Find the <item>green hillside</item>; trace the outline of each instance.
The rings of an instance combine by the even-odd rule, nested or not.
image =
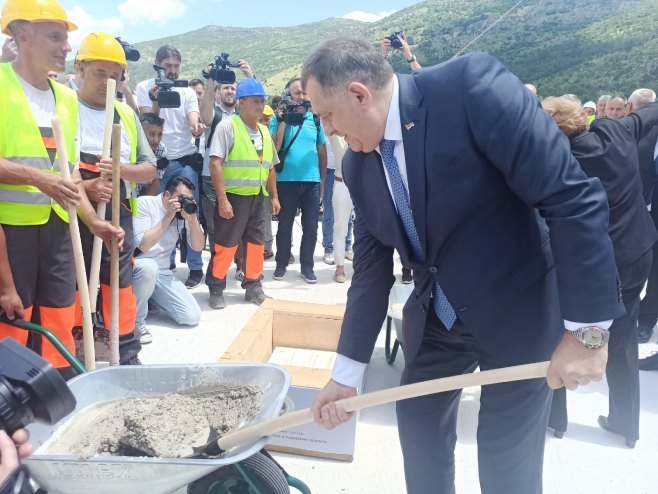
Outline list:
[[[601,93],[627,93],[639,87],[657,87],[658,73],[658,11],[655,0],[527,0],[468,49],[490,52],[501,60],[524,81],[536,83],[542,95],[575,93],[584,99],[594,99]],[[143,43],[136,45],[142,53],[142,61],[131,65],[131,83],[154,76],[151,66],[156,49],[162,44],[170,43],[179,48],[183,56],[183,78],[199,77],[201,69],[220,52],[228,52],[232,59],[245,58],[250,62],[258,77],[264,80],[270,91],[279,92],[289,77],[298,74],[303,60],[314,44],[332,36],[349,33],[362,34],[378,45],[382,36],[401,28],[414,37],[417,43],[415,52],[422,65],[431,65],[449,59],[516,4],[518,0],[429,0],[398,12],[373,24],[343,19],[333,19],[287,28],[244,28],[209,26],[193,32]],[[408,71],[408,66],[399,55],[390,59],[397,71]]]

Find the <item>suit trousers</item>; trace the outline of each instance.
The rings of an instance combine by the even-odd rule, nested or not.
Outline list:
[[[645,295],[641,302],[639,313],[639,326],[643,326],[653,328],[658,321],[658,241],[653,248],[653,261],[647,284]],[[658,185],[654,185],[653,199],[652,202],[651,216],[657,229],[658,229]]]
[[[544,378],[486,386],[482,388],[477,436],[480,487],[484,494],[539,494],[542,490],[542,470],[545,433],[551,394]],[[407,493],[412,494],[455,494],[455,465],[454,450],[457,439],[456,429],[457,415],[461,394],[460,390],[401,401],[397,404],[398,429],[403,453]],[[492,369],[494,358],[489,347],[486,352],[480,350],[477,340],[458,320],[449,332],[439,320],[434,311],[429,309],[421,347],[415,359],[404,368],[401,384],[406,384],[471,372],[479,365],[482,370]]]
[[[651,264],[652,251],[649,251],[629,268],[619,270],[623,281],[629,273],[637,282],[629,288],[622,290],[622,299],[627,312],[624,316],[615,319],[610,329],[610,337],[608,345],[608,360],[606,368],[606,377],[609,389],[609,403],[608,422],[629,440],[635,441],[639,439],[640,397],[637,333],[637,324],[641,292]],[[559,431],[567,431],[568,419],[566,389],[562,388],[555,391],[550,411],[549,427]]]

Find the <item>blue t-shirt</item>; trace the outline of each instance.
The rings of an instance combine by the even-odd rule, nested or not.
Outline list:
[[[317,146],[326,143],[323,127],[321,122],[316,126],[312,112],[306,112],[302,129],[292,145],[285,158],[283,170],[277,174],[277,181],[293,181],[320,182],[320,173]],[[280,151],[285,149],[297,132],[299,127],[286,126],[283,143]],[[273,137],[276,132],[279,123],[275,114],[270,123],[269,130]]]

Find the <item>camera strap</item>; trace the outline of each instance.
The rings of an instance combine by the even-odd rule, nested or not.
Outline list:
[[[214,107],[214,113],[213,120],[211,124],[210,131],[205,144],[206,150],[210,147],[213,136],[217,126],[222,119],[223,116],[221,111]]]
[[[279,155],[279,159],[282,164],[284,160],[293,144],[300,133],[302,129],[303,125],[300,125],[290,142]]]

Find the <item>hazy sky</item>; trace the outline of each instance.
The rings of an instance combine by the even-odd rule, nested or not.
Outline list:
[[[249,27],[268,26],[290,26],[317,21],[332,17],[343,17],[372,22],[418,2],[414,0],[330,0],[319,1],[307,0],[244,0],[238,1],[216,0],[60,0],[70,19],[78,25],[79,30],[71,33],[71,42],[75,49],[85,35],[94,31],[104,31],[119,36],[131,43],[159,38],[191,31],[211,24],[225,26]]]

